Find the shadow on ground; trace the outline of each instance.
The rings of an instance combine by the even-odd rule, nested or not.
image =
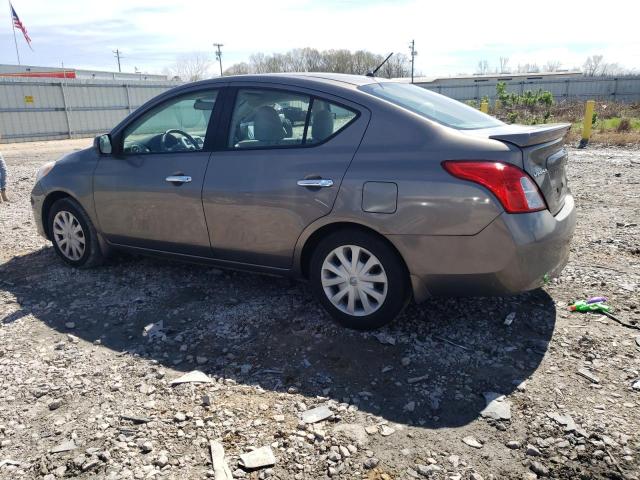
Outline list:
[[[14,258],[0,267],[0,287],[14,294],[21,309],[0,320],[8,324],[30,314],[54,330],[72,334],[118,352],[125,352],[156,360],[167,367],[185,371],[199,369],[217,377],[223,377],[277,391],[295,390],[310,398],[325,396],[357,405],[360,409],[396,422],[433,428],[458,427],[476,419],[485,405],[482,393],[490,391],[508,394],[537,369],[545,353],[555,326],[555,303],[542,289],[510,298],[444,299],[409,307],[401,319],[388,328],[371,333],[352,332],[333,325],[316,304],[305,285],[285,279],[124,256],[94,270],[74,270],[60,263],[50,247],[30,254]],[[144,326],[162,320],[165,339],[143,337]],[[511,312],[517,312],[512,326],[504,326],[504,318]]]

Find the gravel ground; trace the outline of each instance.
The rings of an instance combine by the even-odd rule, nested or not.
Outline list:
[[[78,272],[59,262],[49,243],[37,236],[30,211],[29,194],[37,166],[89,140],[2,145],[10,172],[9,192],[14,202],[0,206],[0,478],[226,478],[211,461],[210,439],[223,445],[232,478],[317,479],[525,479],[541,477],[568,479],[640,479],[640,331],[625,327],[601,315],[570,313],[566,306],[570,300],[605,294],[621,319],[640,325],[639,292],[640,154],[639,150],[591,147],[570,152],[570,179],[580,213],[570,262],[561,277],[540,290],[508,298],[441,299],[410,307],[399,321],[381,331],[363,334],[342,329],[328,321],[305,286],[288,280],[123,255],[96,269]],[[275,455],[275,466],[241,469],[239,456],[264,446]],[[173,380],[194,369],[203,372],[208,383],[170,384]],[[302,414],[318,406],[316,420]]]

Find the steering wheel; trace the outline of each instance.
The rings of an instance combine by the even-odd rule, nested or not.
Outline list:
[[[172,149],[167,148],[166,141],[168,136],[174,136],[171,134],[179,134],[182,138],[178,141],[188,150],[198,150],[198,145],[195,139],[188,133],[178,129],[169,129],[162,135],[161,140],[161,149],[164,151],[172,151]]]

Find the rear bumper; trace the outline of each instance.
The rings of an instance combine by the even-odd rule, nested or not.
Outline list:
[[[527,214],[502,214],[478,234],[470,236],[438,236],[388,235],[389,239],[397,248],[405,260],[411,275],[414,297],[419,302],[430,296],[472,296],[507,295],[534,289],[543,285],[547,279],[558,275],[568,261],[570,244],[575,229],[576,217],[574,198],[568,195],[560,212],[554,216],[548,210]]]

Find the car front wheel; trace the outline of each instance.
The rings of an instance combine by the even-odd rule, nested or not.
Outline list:
[[[349,328],[360,330],[370,330],[378,328],[394,320],[406,306],[409,298],[409,284],[404,264],[395,251],[383,239],[359,230],[345,230],[332,233],[320,241],[311,257],[310,272],[311,286],[315,295],[327,311],[338,323]]]
[[[75,267],[88,268],[102,263],[103,258],[98,241],[97,233],[90,219],[82,207],[74,200],[70,198],[65,198],[57,201],[53,204],[49,212],[48,219],[49,234],[55,250],[59,257],[67,263]]]

